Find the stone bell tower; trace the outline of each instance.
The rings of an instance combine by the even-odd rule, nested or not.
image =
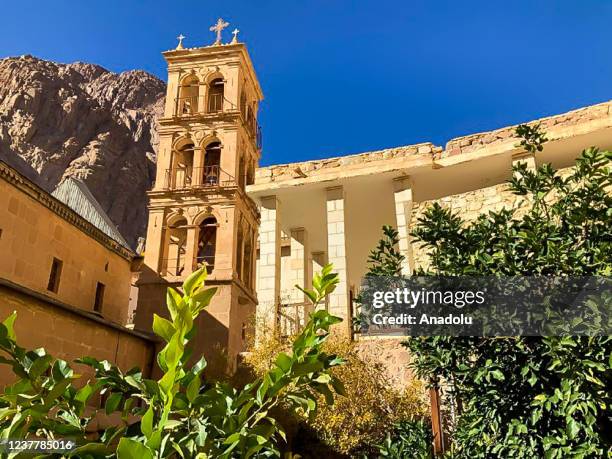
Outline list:
[[[217,293],[197,324],[196,353],[203,353],[210,361],[227,354],[229,370],[235,368],[237,354],[244,350],[245,340],[253,323],[256,305],[255,284],[255,255],[259,218],[257,207],[245,191],[246,185],[253,183],[261,149],[261,134],[257,121],[258,105],[263,96],[246,47],[237,40],[237,29],[230,44],[221,43],[221,30],[228,25],[220,19],[211,29],[217,36],[215,43],[204,47],[184,48],[182,34],[176,49],[162,53],[168,64],[168,81],[164,115],[159,120],[159,143],[156,181],[149,195],[149,215],[143,271],[139,281],[139,295],[134,328],[150,332],[153,312],[165,315],[165,294],[167,286],[180,286],[183,280],[198,267],[205,265],[208,271],[208,285],[218,287]]]

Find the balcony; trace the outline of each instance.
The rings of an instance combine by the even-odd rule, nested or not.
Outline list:
[[[225,98],[223,94],[210,94],[207,99],[202,96],[177,97],[175,100],[175,113],[177,117],[203,115],[212,115],[226,113],[241,113],[244,125],[247,131],[256,145],[258,149],[262,149],[262,131],[260,126],[252,113],[244,108],[239,109],[235,105]]]
[[[223,170],[217,165],[209,166],[196,168],[190,167],[178,167],[166,170],[165,175],[164,188],[178,190],[182,189],[205,188],[210,188],[229,187],[236,186],[236,182],[233,176]]]
[[[184,256],[179,258],[168,258],[162,260],[161,275],[168,276],[173,276],[180,277],[186,275],[185,269],[187,262]],[[207,272],[210,275],[214,269],[215,255],[209,256],[199,256],[193,261],[192,268],[193,272],[206,264]]]

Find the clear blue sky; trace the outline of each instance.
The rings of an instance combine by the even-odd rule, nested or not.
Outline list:
[[[97,63],[113,71],[144,69],[165,79],[164,63],[160,51],[175,47],[177,34],[184,33],[188,47],[211,43],[213,36],[207,29],[220,16],[241,30],[240,37],[247,43],[266,97],[259,117],[264,130],[264,165],[347,154],[426,141],[442,144],[452,137],[487,130],[612,99],[612,2],[604,0],[424,1],[396,0],[327,1],[207,0],[177,1],[69,1],[7,2],[2,5],[3,22],[0,31],[0,56],[29,54],[62,62],[83,61]]]

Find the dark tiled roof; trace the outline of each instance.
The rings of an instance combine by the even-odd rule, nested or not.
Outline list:
[[[71,178],[67,178],[60,183],[52,193],[54,197],[65,204],[108,236],[125,247],[130,249],[129,245],[120,233],[117,228],[83,182],[77,179]]]

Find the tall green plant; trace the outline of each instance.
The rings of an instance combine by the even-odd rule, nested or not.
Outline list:
[[[223,383],[208,384],[203,377],[207,362],[202,358],[192,365],[188,363],[192,354],[190,343],[196,331],[194,321],[214,296],[216,288],[205,288],[206,269],[195,272],[184,281],[181,292],[168,288],[167,305],[170,320],[154,315],[153,330],[166,344],[156,359],[163,374],[159,380],[145,379],[137,368],[124,374],[113,364],[87,357],[77,361],[94,369],[96,378],[77,391],[72,382],[78,378],[66,362],[53,358],[40,349],[29,352],[17,345],[13,325],[16,315],[11,315],[0,327],[0,350],[6,355],[0,361],[11,366],[18,380],[0,396],[0,439],[16,438],[23,439],[36,435],[48,438],[71,436],[81,445],[68,455],[78,457],[117,457],[121,459],[182,458],[280,457],[280,449],[285,437],[283,428],[270,413],[279,403],[311,416],[316,411],[318,394],[323,394],[327,403],[333,403],[334,393],[343,393],[343,386],[328,370],[343,363],[341,358],[321,352],[321,346],[327,339],[330,327],[341,320],[322,310],[313,313],[306,327],[293,343],[292,352],[278,354],[272,370],[240,390]],[[92,419],[84,416],[86,403],[97,393],[106,393],[106,413],[121,412],[122,423],[107,429],[93,442],[85,433]],[[325,276],[319,276],[319,283],[308,296],[316,307],[335,287],[339,279],[326,265]]]
[[[573,458],[600,457],[610,454],[611,436],[612,338],[605,336],[577,337],[502,337],[495,338],[435,336],[409,339],[405,345],[413,352],[416,374],[426,378],[443,378],[456,384],[457,395],[464,403],[453,440],[454,456],[461,458],[515,457],[520,458]],[[510,191],[527,199],[521,209],[506,209],[489,213],[470,223],[437,204],[430,206],[413,234],[429,251],[433,266],[424,275],[472,276],[477,275],[544,275],[609,276],[612,272],[612,153],[589,147],[580,155],[572,172],[563,178],[547,163],[532,172],[523,163],[513,167],[514,176],[509,185]],[[542,150],[545,137],[537,128],[522,126],[517,131],[526,150],[534,153]]]
[[[397,248],[399,241],[399,234],[396,229],[388,225],[382,226],[383,235],[375,249],[371,250],[368,259],[368,269],[367,276],[381,276],[396,277],[401,275],[402,265],[405,258]]]

